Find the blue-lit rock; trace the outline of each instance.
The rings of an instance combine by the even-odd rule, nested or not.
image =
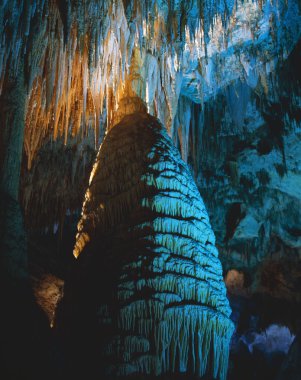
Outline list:
[[[231,313],[222,276],[222,269],[215,244],[215,239],[205,207],[190,172],[165,130],[156,119],[145,113],[136,113],[127,116],[107,134],[97,156],[86,195],[73,254],[85,263],[85,255],[92,257],[93,266],[99,265],[96,276],[110,278],[99,291],[99,323],[110,331],[105,347],[108,363],[106,370],[112,375],[126,375],[138,373],[155,374],[182,372],[203,376],[212,365],[214,378],[226,379],[229,345],[234,326],[229,318]]]
[[[219,92],[217,96],[205,102],[203,107],[193,104],[185,97],[181,97],[176,118],[174,139],[181,148],[183,158],[194,168],[198,186],[206,204],[213,228],[216,234],[224,269],[238,268],[255,269],[269,258],[277,259],[281,257],[298,261],[301,243],[300,186],[301,165],[300,136],[300,77],[299,72],[301,45],[299,41],[288,59],[277,66],[276,70],[267,75],[265,85],[259,81],[256,88],[251,88],[245,80],[238,79]],[[252,280],[256,272],[252,271]],[[185,129],[186,135],[180,134]],[[189,146],[193,147],[192,154]]]

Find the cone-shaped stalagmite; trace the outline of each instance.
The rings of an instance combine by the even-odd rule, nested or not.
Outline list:
[[[99,276],[98,303],[98,320],[105,335],[103,346],[107,373],[116,376],[140,373],[157,375],[170,372],[183,372],[201,376],[210,370],[215,378],[225,379],[227,370],[229,342],[233,331],[233,325],[229,318],[230,312],[214,237],[205,207],[190,172],[165,130],[155,118],[142,111],[123,117],[121,122],[110,130],[100,148],[92,173],[83,208],[82,217],[78,225],[78,231],[74,254],[82,262],[84,256],[92,258],[94,273]]]

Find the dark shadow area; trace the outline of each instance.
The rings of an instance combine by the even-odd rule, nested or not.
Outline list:
[[[47,317],[37,305],[30,287],[29,283],[18,283],[14,280],[6,279],[2,276],[0,285],[1,303],[0,331],[1,341],[1,363],[0,367],[1,377],[8,380],[22,380],[28,379],[32,380],[52,378],[53,367],[52,363],[54,352],[54,344]]]

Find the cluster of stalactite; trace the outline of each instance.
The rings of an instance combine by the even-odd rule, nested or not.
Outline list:
[[[230,312],[214,237],[206,210],[190,172],[165,130],[154,117],[142,112],[123,117],[122,121],[110,130],[101,146],[91,174],[90,184],[86,193],[74,251],[81,267],[91,275],[96,272],[97,278],[94,287],[96,297],[98,321],[104,336],[103,351],[106,373],[112,376],[121,376],[140,373],[158,375],[169,372],[188,373],[203,376],[211,365],[214,378],[226,379],[229,344],[234,326],[229,318]]]
[[[142,83],[136,78],[136,92],[149,104],[149,110],[170,128],[176,112],[178,98],[182,84],[182,73],[189,69],[189,59],[199,61],[199,73],[206,76],[206,70],[203,66],[206,53],[206,44],[210,39],[217,40],[220,49],[227,44],[227,22],[235,24],[235,18],[232,14],[234,2],[198,1],[194,0],[165,3],[159,0],[140,2],[136,0],[126,1],[87,0],[82,2],[64,1],[27,0],[19,1],[2,1],[0,7],[1,13],[0,86],[0,92],[5,91],[7,75],[17,76],[19,67],[23,65],[28,97],[26,112],[26,128],[24,145],[29,169],[38,150],[47,137],[63,137],[65,144],[69,136],[86,135],[89,128],[94,128],[96,145],[98,141],[98,129],[101,114],[106,110],[107,120],[110,124],[119,99],[123,95],[124,87],[131,63],[133,52],[136,48],[140,52],[138,73],[143,78]],[[189,73],[186,81],[194,82],[195,76]],[[217,25],[218,35],[212,32]],[[195,97],[200,99],[202,90]]]
[[[249,85],[254,87],[259,79],[264,88],[269,91],[266,74],[275,67],[274,55],[278,54],[279,60],[288,53],[298,35],[298,11],[293,18],[294,2],[276,5],[265,2],[244,2],[205,0],[173,1],[149,0],[141,2],[137,0],[88,0],[77,2],[67,0],[59,1],[39,0],[1,1],[0,8],[0,83],[1,105],[10,96],[12,83],[18,78],[18,97],[25,102],[18,109],[19,116],[25,119],[25,133],[18,136],[23,139],[24,153],[24,164],[30,170],[40,148],[56,139],[67,145],[75,139],[88,141],[91,148],[97,149],[102,139],[103,131],[116,123],[115,112],[121,100],[131,92],[146,101],[149,113],[159,118],[174,139],[179,141],[184,161],[190,156],[198,163],[194,153],[197,147],[190,145],[190,136],[194,102],[201,104],[237,77],[244,78]],[[0,167],[4,165],[7,138],[13,129],[11,120],[15,113],[10,111],[10,104],[1,107],[5,122],[0,132]],[[266,37],[269,41],[265,55],[261,57]],[[281,29],[281,19],[286,20],[286,29]],[[236,45],[241,46],[242,53],[236,52]],[[182,102],[180,95],[187,97],[187,101]],[[57,171],[58,179],[65,174]],[[26,197],[34,199],[34,193]],[[197,140],[193,134],[193,145]],[[94,133],[94,141],[89,137]]]

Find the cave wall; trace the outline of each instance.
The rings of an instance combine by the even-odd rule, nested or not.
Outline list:
[[[286,61],[278,65],[276,70],[267,76],[267,91],[260,82],[254,88],[250,87],[245,79],[239,79],[220,91],[215,98],[205,103],[203,108],[190,102],[186,97],[180,99],[177,123],[185,123],[189,137],[188,141],[190,148],[188,152],[179,137],[180,132],[173,137],[179,147],[186,152],[187,159],[194,171],[197,182],[206,203],[221,252],[225,270],[234,268],[256,268],[267,260],[289,259],[297,261],[300,257],[300,140],[300,75],[298,70],[300,59],[300,41]],[[185,112],[189,114],[185,121]]]

